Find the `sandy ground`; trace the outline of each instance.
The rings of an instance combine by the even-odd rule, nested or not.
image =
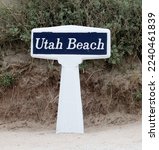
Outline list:
[[[125,125],[107,126],[103,126],[105,125],[99,126],[89,127],[85,129],[85,134],[55,134],[55,130],[49,128],[45,129],[22,128],[18,129],[5,129],[1,128],[0,131],[0,149],[3,150],[141,150],[141,121],[136,121],[138,122],[130,123]]]

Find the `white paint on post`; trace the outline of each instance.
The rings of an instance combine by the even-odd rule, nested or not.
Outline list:
[[[84,132],[83,117],[82,107],[81,96],[80,82],[79,73],[79,64],[83,61],[79,59],[72,59],[70,58],[71,61],[68,61],[68,59],[64,60],[65,59],[59,60],[59,62],[62,66],[61,78],[60,87],[59,101],[58,106],[58,110],[57,123],[56,132],[59,133],[82,133]]]

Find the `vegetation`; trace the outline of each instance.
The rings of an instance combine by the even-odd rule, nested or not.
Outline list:
[[[11,87],[13,85],[14,81],[14,77],[10,74],[2,74],[4,75],[0,76],[0,86],[7,87]]]
[[[5,49],[8,44],[10,45],[14,45],[15,42],[22,42],[28,50],[30,46],[30,33],[32,28],[50,26],[67,25],[71,24],[88,26],[108,28],[111,30],[112,48],[112,57],[107,61],[111,64],[116,64],[120,63],[123,57],[131,55],[136,55],[138,51],[141,55],[141,0],[25,0],[21,0],[16,8],[10,8],[7,6],[3,5],[3,7],[0,11],[0,26],[1,34],[0,39],[1,49]]]
[[[141,85],[142,87],[141,76],[141,64],[135,62],[137,54],[138,52],[141,56],[141,0],[13,0],[19,3],[15,5],[6,5],[0,2],[0,101],[1,105],[0,112],[0,120],[5,122],[9,121],[13,122],[18,120],[33,121],[39,121],[42,123],[54,123],[56,120],[59,94],[60,80],[60,67],[56,62],[30,58],[30,41],[31,29],[39,27],[44,27],[64,25],[68,25],[70,24],[96,27],[109,28],[111,31],[111,50],[112,54],[110,59],[94,61],[90,60],[84,61],[80,66],[80,77],[82,100],[84,115],[85,117],[91,115],[95,117],[90,122],[96,122],[101,114],[105,115],[116,111],[135,114],[140,113],[142,102],[141,100],[142,96]]]

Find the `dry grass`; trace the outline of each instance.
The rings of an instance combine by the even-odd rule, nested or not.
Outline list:
[[[15,68],[13,66],[12,68],[14,59],[5,59],[9,61],[4,64],[12,64],[12,65],[7,65],[7,70],[11,71],[15,74],[19,74],[13,87],[8,88],[4,89],[0,88],[1,89],[0,100],[0,118],[3,122],[10,121],[23,121],[23,120],[39,122],[44,123],[54,123],[56,119],[57,112],[58,98],[60,82],[60,66],[55,62],[52,68],[52,62],[40,60],[29,60],[24,61],[25,59],[18,54],[18,58],[23,60],[23,63]],[[84,115],[86,117],[94,114],[105,115],[109,114],[113,112],[119,112],[133,114],[137,114],[141,109],[141,97],[138,97],[138,94],[141,94],[141,67],[139,63],[133,64],[135,69],[132,69],[132,65],[125,65],[130,63],[124,63],[124,71],[122,71],[122,65],[120,69],[114,67],[111,71],[105,68],[105,61],[97,61],[94,63],[88,63],[87,67],[83,69],[85,71],[81,71],[81,85]],[[26,70],[26,64],[29,64]],[[14,58],[18,61],[17,57]]]

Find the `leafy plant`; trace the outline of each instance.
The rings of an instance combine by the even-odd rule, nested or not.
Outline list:
[[[139,90],[138,90],[133,94],[134,100],[139,101],[143,100],[142,99],[142,92],[140,88]]]
[[[71,24],[88,26],[108,28],[111,30],[112,55],[108,61],[111,64],[119,64],[124,57],[132,55],[136,55],[137,52],[141,52],[141,18],[142,17],[141,0],[88,0],[28,0],[21,0],[19,6],[15,8],[4,7],[0,11],[1,28],[0,26],[2,36],[0,38],[0,42],[2,46],[7,42],[11,44],[17,41],[22,41],[25,45],[28,50],[30,46],[30,34],[32,28],[62,25],[67,25]]]
[[[0,86],[8,87],[12,86],[15,80],[13,76],[10,74],[5,74],[1,76],[0,77]]]

